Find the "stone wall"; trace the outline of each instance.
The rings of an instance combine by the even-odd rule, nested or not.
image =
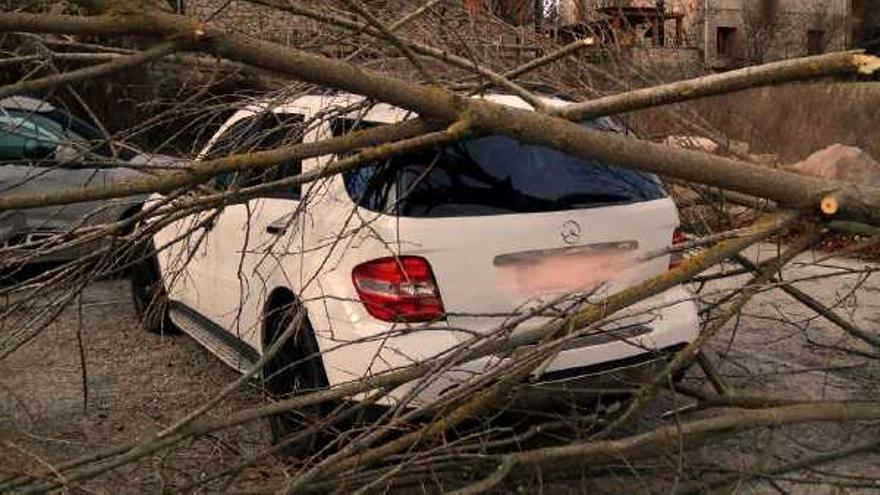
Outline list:
[[[621,50],[621,60],[632,68],[634,72],[637,71],[640,78],[648,78],[652,81],[671,81],[695,77],[703,73],[703,66],[699,49],[693,48],[641,47]]]

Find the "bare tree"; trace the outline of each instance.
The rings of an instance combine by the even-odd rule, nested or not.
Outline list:
[[[776,45],[780,29],[779,2],[775,0],[762,0],[750,2],[744,5],[743,16],[745,43],[745,56],[748,63],[753,65],[765,63],[767,51],[772,51]]]

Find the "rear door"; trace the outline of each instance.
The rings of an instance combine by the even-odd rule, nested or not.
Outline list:
[[[264,284],[262,275],[271,272],[279,262],[272,253],[286,253],[297,248],[286,245],[292,237],[283,234],[295,229],[302,216],[295,215],[300,202],[300,187],[291,187],[270,192],[244,203],[226,206],[219,214],[211,229],[209,256],[205,266],[210,267],[210,285],[205,289],[211,291],[211,300],[200,308],[202,314],[257,349],[261,346],[261,320],[262,304],[269,289]],[[304,111],[297,113],[285,106],[285,112],[265,112],[248,117],[237,122],[229,141],[222,143],[227,149],[214,149],[209,154],[257,152],[302,143],[306,115]],[[234,173],[218,177],[217,188],[229,190],[261,184],[300,174],[302,167],[301,161],[291,161],[257,174]]]
[[[362,207],[398,214],[401,254],[423,255],[432,266],[450,324],[464,328],[489,328],[503,321],[506,315],[570,293],[592,293],[595,298],[665,271],[669,260],[665,257],[642,263],[636,261],[641,253],[668,245],[678,224],[677,210],[654,177],[594,162],[581,160],[551,149],[523,144],[501,135],[461,141],[445,148],[397,157],[374,169],[363,169],[346,177],[346,188]]]
[[[162,228],[153,238],[158,250],[158,259],[169,298],[203,315],[212,314],[216,293],[213,289],[215,282],[213,260],[211,252],[216,225],[224,211],[212,209],[184,217]],[[233,153],[242,133],[248,129],[246,120],[253,112],[242,110],[228,119],[199,154],[197,160],[217,158]],[[220,190],[228,186],[224,180],[214,180],[208,186]]]

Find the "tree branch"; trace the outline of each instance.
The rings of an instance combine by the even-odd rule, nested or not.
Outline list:
[[[559,115],[570,120],[586,119],[629,111],[635,101],[640,102],[651,101],[650,106],[660,106],[709,96],[729,93],[757,87],[845,74],[871,74],[880,69],[880,58],[864,54],[860,51],[830,53],[809,57],[785,60],[657,86],[605,97],[572,105],[560,110]]]
[[[199,436],[291,410],[353,396],[381,388],[393,387],[415,380],[436,368],[446,358],[435,358],[420,361],[406,367],[373,375],[327,389],[296,396],[267,405],[241,411],[223,420],[191,424],[175,434],[164,437],[154,436],[138,444],[115,447],[74,460],[57,467],[63,472],[85,465],[84,469],[66,477],[70,481],[89,479],[109,470],[160,450],[192,436]],[[782,216],[768,216],[759,221],[755,231],[744,237],[726,240],[683,262],[676,268],[642,283],[614,294],[575,313],[564,327],[551,324],[473,345],[457,356],[457,362],[465,362],[491,355],[502,354],[558,333],[562,328],[573,329],[605,317],[653,294],[659,293],[707,269],[724,259],[773,233],[794,219],[794,215],[786,214]],[[21,487],[27,480],[13,479],[0,484],[0,491]],[[56,484],[49,483],[33,487],[36,491],[52,489]],[[87,465],[101,461],[96,465]]]
[[[625,410],[594,437],[606,436],[634,419],[650,403],[656,398],[663,385],[672,377],[675,372],[684,369],[692,363],[702,346],[725,326],[727,322],[739,314],[742,309],[761,288],[772,279],[774,274],[799,254],[819,241],[824,234],[824,230],[814,226],[813,229],[803,234],[780,255],[762,265],[760,270],[748,284],[739,292],[737,296],[709,326],[703,329],[697,337],[680,350],[661,372],[639,390]]]
[[[561,469],[574,464],[586,465],[604,462],[614,462],[623,459],[629,460],[655,453],[666,446],[677,445],[680,440],[686,442],[710,435],[727,434],[759,427],[788,425],[809,422],[835,422],[873,420],[880,419],[880,402],[818,402],[737,412],[717,417],[661,427],[654,431],[618,440],[579,443],[561,447],[552,447],[511,454],[518,464],[539,467],[543,470]]]
[[[101,77],[145,64],[151,61],[159,59],[185,48],[184,44],[176,42],[163,44],[140,53],[128,56],[119,56],[109,62],[80,69],[51,75],[43,78],[20,82],[0,87],[0,98],[22,93],[40,91],[54,87]]]
[[[361,147],[376,145],[417,135],[432,130],[431,125],[423,121],[407,121],[402,123],[373,128],[326,140],[283,147],[267,151],[248,153],[194,163],[188,169],[125,181],[119,181],[100,186],[72,189],[51,190],[41,193],[24,193],[0,197],[0,211],[92,201],[160,192],[202,183],[221,173],[245,170],[262,170],[289,161],[342,152]],[[314,175],[314,181],[323,175]]]
[[[443,50],[421,43],[399,40],[409,49],[422,55],[427,56],[456,67],[475,72],[487,78],[494,84],[507,89],[527,102],[534,108],[540,110],[547,110],[546,105],[527,90],[503,76],[468,59],[455,55],[447,50]],[[371,26],[330,14],[326,12],[314,10],[297,4],[275,0],[246,0],[253,3],[271,7],[282,11],[342,27],[357,32],[364,32],[373,37],[382,38],[383,32]]]
[[[436,81],[430,73],[421,63],[408,45],[378,19],[366,8],[361,3],[356,0],[341,0],[348,8],[362,17],[389,42],[397,48],[404,55],[429,83],[437,85]]]
[[[537,113],[459,96],[439,88],[422,86],[386,76],[345,63],[237,35],[217,32],[205,33],[204,28],[181,16],[156,12],[144,19],[156,24],[158,30],[196,36],[203,41],[198,47],[214,54],[292,76],[307,82],[328,86],[375,98],[418,113],[424,117],[439,119],[448,124],[466,114],[480,132],[499,132],[526,142],[552,147],[581,157],[600,160],[615,165],[676,177],[775,200],[785,206],[819,212],[819,204],[833,192],[839,205],[835,217],[880,225],[880,189],[824,180],[689,150],[677,149],[639,140],[590,131],[576,124]],[[778,72],[781,80],[825,74],[863,72],[875,69],[873,59],[856,53],[832,54],[828,70],[815,58],[787,61],[786,69]],[[650,106],[658,104],[654,99],[644,95],[638,99],[639,105]],[[17,207],[7,200],[0,203],[0,210]],[[775,76],[764,74],[762,84],[776,81]],[[712,82],[706,83],[692,82],[694,87]],[[60,203],[43,203],[38,206]]]
[[[161,36],[176,31],[177,26],[169,30],[168,25],[145,23],[142,17],[122,16],[115,17],[107,16],[92,16],[88,17],[80,16],[43,14],[12,13],[0,13],[0,32],[22,32],[48,34],[92,35],[123,36],[127,35],[148,36]]]

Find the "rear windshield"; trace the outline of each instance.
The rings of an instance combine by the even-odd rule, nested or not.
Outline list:
[[[584,160],[550,148],[525,144],[501,135],[490,135],[482,137],[462,140],[442,147],[402,155],[344,174],[345,187],[351,198],[364,208],[412,217],[444,217],[546,212],[626,204],[664,198],[666,193],[654,176],[612,166],[598,161]],[[341,119],[333,124],[334,134],[338,135],[355,128],[361,128],[376,124]],[[607,121],[585,123],[589,127],[606,131],[620,131]]]

